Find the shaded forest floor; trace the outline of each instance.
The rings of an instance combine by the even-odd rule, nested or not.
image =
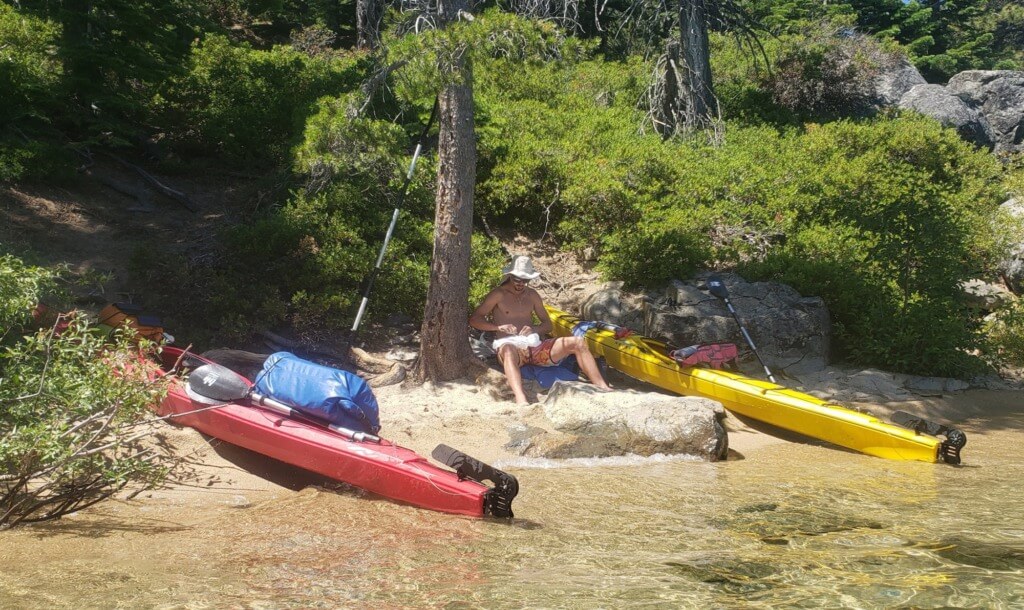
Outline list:
[[[137,301],[140,294],[132,285],[129,270],[133,256],[148,250],[178,254],[194,260],[217,255],[216,241],[219,230],[253,213],[265,197],[253,180],[207,172],[199,174],[156,177],[162,184],[186,194],[196,211],[191,211],[174,199],[158,193],[136,172],[112,161],[97,161],[90,169],[69,182],[49,185],[40,183],[0,188],[0,240],[7,250],[23,255],[30,263],[44,265],[67,263],[71,277],[82,284],[69,286],[75,303],[85,308],[113,301]]]

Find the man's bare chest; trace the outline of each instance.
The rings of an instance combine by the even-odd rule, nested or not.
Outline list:
[[[498,303],[495,309],[495,314],[509,320],[530,318],[532,311],[532,305],[526,295],[508,295]]]

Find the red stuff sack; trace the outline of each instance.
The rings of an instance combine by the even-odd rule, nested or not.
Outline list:
[[[715,343],[711,344],[701,344],[689,346],[672,351],[669,355],[680,364],[686,366],[703,366],[715,369],[730,368],[735,368],[738,353],[737,346],[731,343]]]

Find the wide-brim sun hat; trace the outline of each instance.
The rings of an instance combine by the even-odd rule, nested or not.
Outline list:
[[[508,265],[502,269],[502,273],[507,276],[511,275],[518,278],[526,280],[533,280],[541,275],[534,268],[531,259],[527,256],[520,255],[514,257]]]

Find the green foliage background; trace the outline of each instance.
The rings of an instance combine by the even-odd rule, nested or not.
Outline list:
[[[566,31],[551,22],[522,19],[492,8],[452,28],[415,35],[406,16],[392,13],[384,33],[385,49],[375,54],[353,50],[353,4],[179,0],[163,3],[96,0],[87,11],[78,5],[29,0],[0,5],[0,181],[66,177],[81,147],[129,148],[155,138],[172,153],[166,171],[196,171],[228,167],[275,179],[277,198],[220,237],[221,249],[213,260],[193,261],[153,248],[134,254],[135,280],[158,306],[203,343],[246,340],[258,330],[288,324],[307,337],[324,338],[347,329],[395,208],[415,138],[429,115],[437,85],[454,76],[438,72],[438,58],[467,48],[474,75],[478,168],[475,217],[479,225],[549,236],[567,251],[593,250],[606,277],[646,287],[708,267],[737,269],[750,280],[775,279],[825,299],[832,313],[838,355],[850,361],[916,373],[965,374],[1016,352],[982,339],[983,322],[963,306],[958,284],[969,277],[995,278],[995,263],[1008,240],[991,231],[999,202],[1022,189],[1018,161],[1002,165],[929,120],[903,113],[875,113],[870,96],[873,76],[907,56],[934,82],[967,68],[1021,68],[1020,7],[1012,2],[971,0],[930,4],[885,0],[747,2],[746,6],[763,31],[759,45],[737,44],[736,31],[721,25],[711,33],[713,70],[722,110],[724,137],[712,144],[705,138],[661,140],[645,112],[656,58],[673,28],[673,19],[627,20],[626,5],[607,5],[609,23]],[[428,140],[376,287],[368,316],[421,315],[432,253],[435,160]],[[481,230],[474,233],[471,302],[493,286],[505,257],[498,243]],[[393,68],[375,89],[363,89],[386,65]]]

